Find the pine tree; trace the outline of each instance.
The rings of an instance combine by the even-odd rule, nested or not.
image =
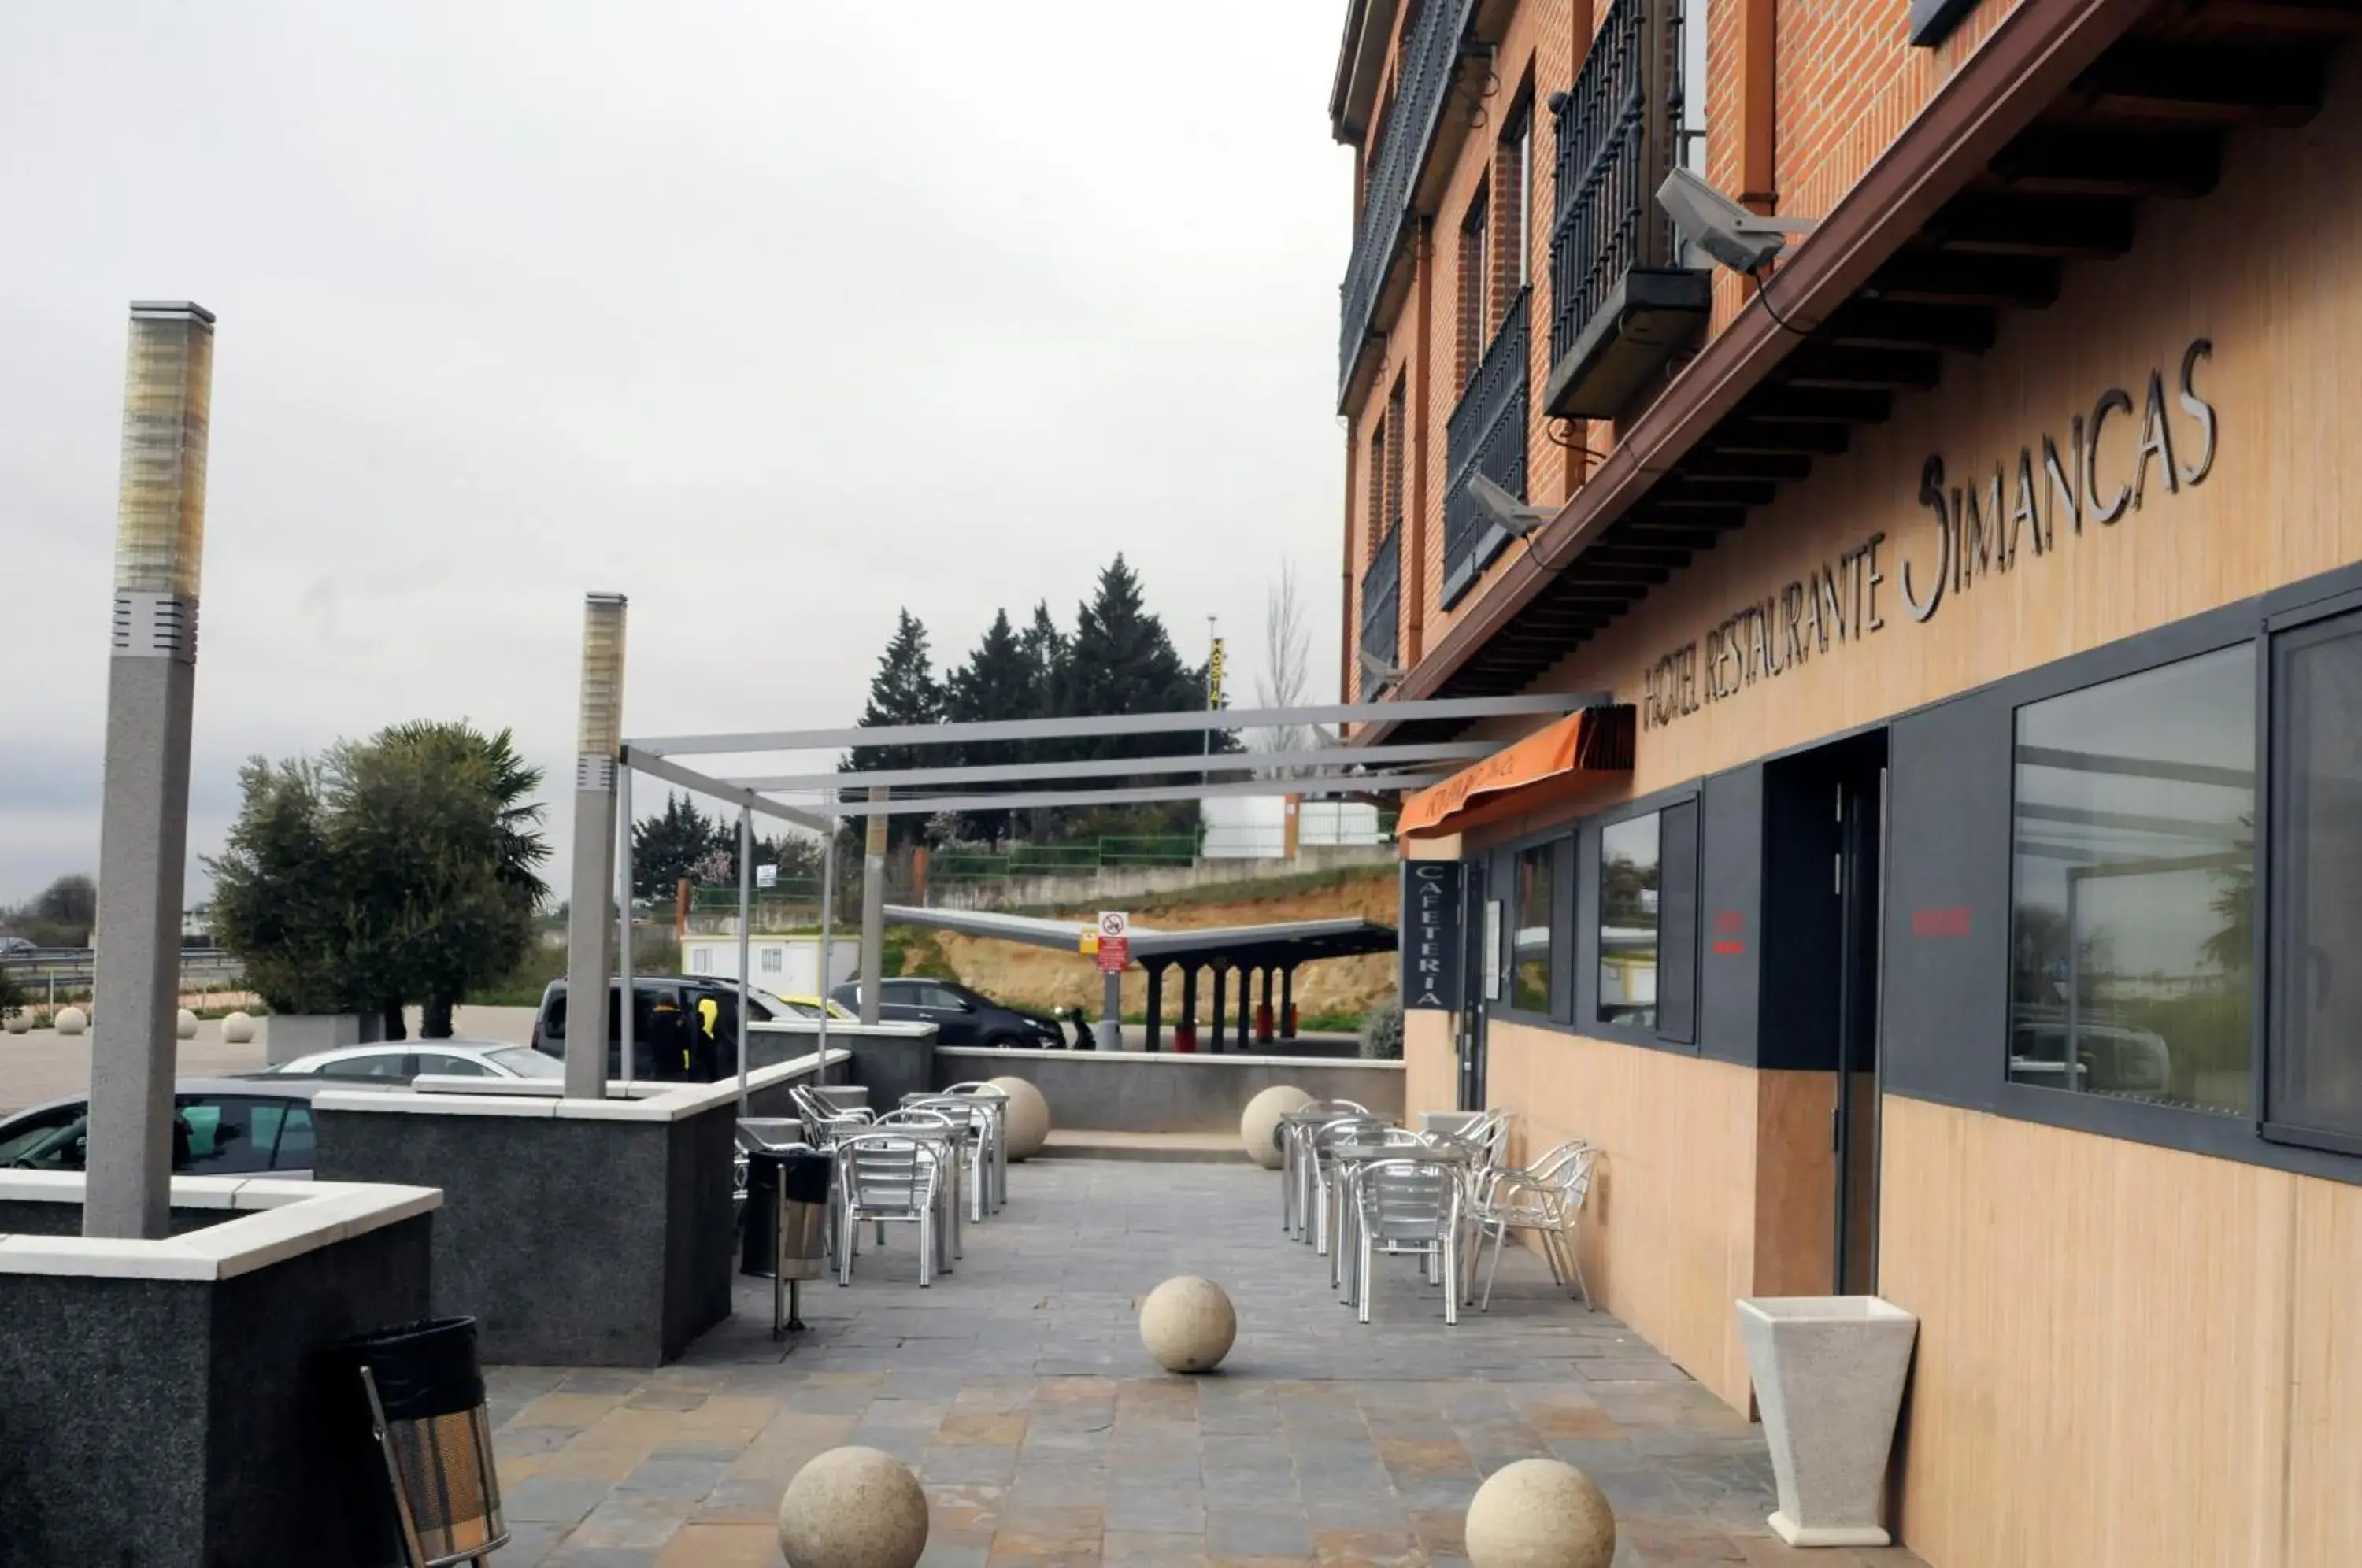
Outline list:
[[[1071,647],[1070,640],[1058,627],[1045,602],[1037,602],[1031,624],[1018,639],[1033,685],[1030,714],[1042,717],[1053,716],[1061,712]]]
[[[1072,640],[1059,628],[1045,602],[1037,601],[1030,624],[1020,637],[1021,651],[1026,662],[1031,686],[1030,716],[1047,718],[1065,714],[1066,688],[1072,654]],[[1044,738],[1021,744],[1015,760],[1032,763],[1054,762],[1076,755],[1070,743]],[[1025,836],[1038,841],[1053,834],[1058,813],[1046,809],[1026,812],[1023,821]]]
[[[1120,555],[1100,575],[1093,601],[1081,606],[1067,663],[1064,711],[1074,714],[1104,715],[1179,711],[1204,705],[1204,675],[1183,663],[1159,618],[1146,610],[1137,578]],[[1201,736],[1145,735],[1099,738],[1083,755],[1097,756],[1157,756],[1201,749]]]
[[[1184,664],[1159,618],[1146,610],[1137,578],[1120,554],[1100,574],[1093,600],[1078,608],[1076,629],[1068,652],[1062,710],[1076,715],[1106,715],[1184,711],[1202,707],[1206,700],[1205,671]],[[1202,733],[1099,737],[1071,747],[1072,755],[1091,757],[1141,757],[1198,753],[1207,745]],[[1195,807],[1137,807],[1125,827],[1112,828],[1106,810],[1065,823],[1070,831],[1182,832],[1196,823]],[[1175,776],[1167,774],[1093,780],[1104,784],[1172,783]]]
[[[953,671],[945,684],[946,716],[954,723],[1005,721],[1040,716],[1036,664],[1013,629],[1004,610],[999,612],[964,667]],[[960,763],[971,766],[1014,764],[1027,759],[1023,742],[974,742],[958,747]],[[1010,814],[1004,812],[961,812],[960,837],[997,843],[1010,832]],[[1007,792],[1019,785],[988,783],[976,786],[977,792]]]
[[[944,717],[944,693],[933,672],[925,629],[905,608],[898,612],[898,629],[881,657],[859,724],[864,727],[939,723]],[[855,751],[844,764],[841,770],[851,773],[917,767],[945,760],[943,747],[894,745]],[[889,817],[889,844],[900,848],[928,841],[927,819],[914,813]]]
[[[634,824],[633,883],[635,898],[670,900],[680,878],[694,878],[694,867],[713,848],[726,840],[734,846],[734,829],[705,818],[690,797],[677,792],[668,793],[664,812],[657,817]]]

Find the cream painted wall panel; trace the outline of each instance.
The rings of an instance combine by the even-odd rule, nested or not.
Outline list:
[[[2352,1394],[2355,1329],[2334,1319],[2340,1294],[2321,1274],[2362,1259],[2362,1209],[2351,1190],[2245,1165],[1889,1096],[1885,1103],[1880,1292],[1923,1319],[1906,1434],[1902,1539],[1935,1568],[2150,1568],[2162,1563],[2316,1568],[2356,1560],[2323,1549],[2352,1540],[2351,1497],[2362,1415]],[[2311,1364],[2326,1387],[2344,1376],[2342,1407],[2316,1403],[2319,1419],[2291,1456],[2291,1370]],[[2293,1505],[2311,1539],[2292,1540],[2288,1523]],[[2321,1500],[2323,1474],[2337,1475],[2336,1502]],[[2301,1213],[2316,1231],[2299,1244]]]
[[[2362,1313],[2355,1296],[2362,1279],[2362,1188],[2301,1178],[2298,1187],[2295,1240],[2291,1250],[2295,1266],[2287,1561],[2292,1564],[2345,1564],[2362,1562]]]
[[[1457,1104],[1456,1055],[1453,1041],[1454,1015],[1425,1010],[1405,1012],[1406,1121],[1414,1126],[1421,1111],[1454,1110]]]
[[[1521,1113],[1513,1157],[1522,1161],[1571,1136],[1588,1138],[1604,1151],[1580,1230],[1583,1263],[1595,1297],[1726,1402],[1748,1409],[1749,1386],[1731,1304],[1749,1290],[1752,1275],[1756,1103],[1754,1073],[1730,1065],[1497,1021],[1488,1031],[1487,1076],[1490,1102]]]

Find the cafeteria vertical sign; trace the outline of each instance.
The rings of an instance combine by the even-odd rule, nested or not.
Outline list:
[[[1414,860],[1403,862],[1399,933],[1402,1004],[1406,1010],[1460,1010],[1463,864],[1456,860]]]

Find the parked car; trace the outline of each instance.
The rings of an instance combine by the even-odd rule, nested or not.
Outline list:
[[[318,1091],[334,1086],[324,1079],[183,1078],[176,1085],[172,1172],[178,1175],[222,1176],[264,1174],[309,1177],[316,1146],[310,1101]],[[87,1155],[88,1102],[86,1095],[35,1106],[0,1121],[0,1168],[83,1170]]]
[[[779,1016],[817,1021],[823,1004],[819,998],[801,994],[787,996],[767,990],[760,993],[763,999]],[[829,1017],[833,1021],[853,1021],[858,1015],[833,999],[826,1003]]]
[[[269,1068],[259,1077],[304,1077],[404,1083],[422,1075],[514,1078],[563,1078],[562,1066],[556,1059],[528,1047],[502,1042],[443,1040],[439,1041],[367,1044],[311,1054]]]
[[[947,1045],[979,1045],[1000,1048],[1065,1049],[1069,1041],[1055,1021],[1043,1015],[1006,1007],[955,981],[933,977],[887,977],[880,986],[878,1017],[884,1021],[932,1022],[937,1026],[937,1043]],[[844,984],[832,992],[832,999],[858,1013],[861,981]]]
[[[634,976],[635,1077],[687,1081],[714,1081],[737,1073],[737,982],[703,977]],[[532,1033],[533,1049],[561,1059],[566,1046],[568,982],[557,979],[546,988]],[[621,1015],[616,1004],[620,979],[610,981],[608,1017],[608,1072],[621,1077]],[[748,995],[752,1022],[794,1016],[788,1001],[751,987]],[[705,1037],[709,1001],[712,1038]]]

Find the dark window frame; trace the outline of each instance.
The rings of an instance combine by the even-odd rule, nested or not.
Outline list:
[[[1561,885],[1567,874],[1565,845],[1570,835],[1562,834],[1536,841],[1508,852],[1506,859],[1510,872],[1505,937],[1504,1010],[1551,1019],[1558,1017],[1567,980],[1562,967]],[[1540,890],[1548,905],[1544,913],[1542,1006],[1537,1009],[1520,1004],[1517,997],[1521,957],[1518,942],[1526,900],[1525,871],[1529,861],[1538,864],[1546,881]]]
[[[2278,679],[2283,638],[2327,627],[2341,620],[2362,620],[2362,591],[2348,590],[2264,616],[2257,647],[2257,779],[2253,883],[2256,993],[2254,1000],[2251,1100],[2257,1136],[2268,1144],[2347,1157],[2362,1157],[2362,1135],[2282,1121],[2274,1116],[2272,1084],[2277,1045],[2276,1018],[2283,1002],[2283,955],[2273,939],[2280,916],[2281,875],[2286,864],[2279,854],[2279,812],[2283,800],[2284,729],[2280,723],[2282,694]]]
[[[2353,1185],[2362,1185],[2362,1151],[2348,1152],[2334,1136],[2268,1122],[2269,1104],[2259,1084],[2255,1115],[2242,1117],[2055,1090],[2007,1079],[2009,948],[2005,939],[1991,956],[1979,990],[1999,1001],[1993,1011],[1997,1033],[1974,1044],[1974,1073],[1951,1083],[1923,1079],[1918,1071],[1884,1077],[1883,1092],[1995,1114],[2018,1121]],[[1873,724],[1891,727],[1945,711],[1995,713],[2005,734],[2017,707],[2241,644],[2259,644],[2258,682],[2269,682],[2275,635],[2362,608],[2362,562],[2278,587],[1882,717]],[[2268,1072],[2273,999],[2267,956],[2273,882],[2266,860],[2271,841],[2273,725],[2268,690],[2257,722],[2257,931],[2259,948],[2251,1068],[2260,1076]],[[1907,914],[1889,902],[1889,939]],[[2014,897],[2013,878],[2002,879],[2003,909]],[[2007,851],[2010,812],[2003,810],[2001,849]],[[1882,1011],[1894,1005],[1889,972],[1889,994]]]
[[[1569,886],[1574,876],[1577,823],[1562,823],[1488,847],[1476,857],[1486,863],[1487,901],[1497,899],[1503,908],[1497,998],[1485,1003],[1487,1018],[1532,1026],[1562,1027],[1571,1011],[1573,985]],[[1542,1011],[1515,1006],[1516,929],[1518,896],[1517,867],[1521,856],[1543,850],[1551,854],[1550,1006]],[[1472,938],[1481,945],[1481,928]]]
[[[2248,1042],[2249,1103],[2245,1112],[2171,1105],[2094,1092],[2081,1094],[2010,1076],[2016,1035],[2014,977],[2005,971],[2003,1021],[1998,1062],[2006,1091],[2026,1090],[2045,1098],[2101,1099],[2146,1110],[2237,1125],[2255,1122],[2261,1101],[2256,1083],[2263,1065],[2263,916],[2268,886],[2265,881],[2266,800],[2270,782],[2264,755],[2269,748],[2269,716],[2264,702],[2268,675],[2261,669],[2271,655],[2268,633],[2219,639],[2213,646],[2185,652],[2095,679],[2010,702],[2008,712],[2011,737],[2008,867],[2003,909],[2005,963],[2014,963],[2018,904],[2015,734],[2018,720],[2024,710],[2242,648],[2251,649],[2257,662],[2258,689],[2253,712],[2255,766],[2250,895],[2257,906],[2251,915],[2258,947],[2256,994],[2250,998]]]
[[[1501,999],[1487,1004],[1487,1019],[1686,1055],[1703,1055],[1702,991],[1703,964],[1694,958],[1689,977],[1693,1015],[1686,1038],[1597,1020],[1600,830],[1616,823],[1687,804],[1694,808],[1696,889],[1692,901],[1696,942],[1702,953],[1704,934],[1704,779],[1689,780],[1541,830],[1489,845],[1468,857],[1484,865],[1495,887],[1514,886],[1515,856],[1520,851],[1551,840],[1562,845],[1554,868],[1552,1008],[1547,1014],[1514,1009],[1507,969],[1513,945],[1505,939]]]

